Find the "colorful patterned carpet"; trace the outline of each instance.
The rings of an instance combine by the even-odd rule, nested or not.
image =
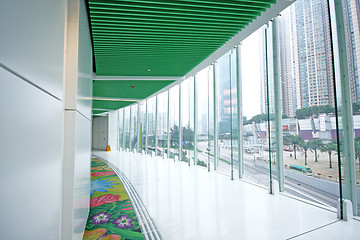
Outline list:
[[[122,183],[114,171],[105,163],[98,159],[92,159],[91,170],[91,189],[90,210],[85,232],[82,240],[120,240],[134,240],[143,239],[143,237],[134,211],[131,203]]]

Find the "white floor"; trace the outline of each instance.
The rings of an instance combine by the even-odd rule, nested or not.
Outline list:
[[[360,239],[360,221],[353,220],[347,222],[338,220],[335,213],[289,197],[281,194],[272,195],[268,194],[267,190],[240,180],[231,181],[228,176],[214,172],[208,172],[205,168],[194,166],[189,167],[184,163],[158,157],[143,156],[139,154],[119,152],[94,152],[94,154],[106,159],[116,165],[127,177],[132,183],[150,214],[163,238],[167,240],[184,239],[188,240],[195,239],[222,239],[226,240],[243,239],[343,239]]]

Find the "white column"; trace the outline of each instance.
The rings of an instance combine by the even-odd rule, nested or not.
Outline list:
[[[145,154],[149,153],[148,152],[148,100],[146,100],[146,107],[145,122],[145,135],[146,133],[145,140]]]
[[[198,129],[198,125],[197,102],[197,95],[196,78],[196,73],[194,76],[194,165],[196,165],[198,160],[198,152],[197,148],[198,144],[197,145],[198,139],[197,135]]]
[[[156,95],[155,98],[155,156],[157,156],[158,148],[158,128],[159,130],[158,125],[158,95]]]
[[[214,91],[213,95],[214,107],[214,170],[216,170],[218,162],[218,114],[218,109],[217,94],[218,85],[217,70],[217,64],[216,61],[213,65],[213,85]]]
[[[179,161],[183,160],[182,159],[182,122],[181,105],[182,105],[181,102],[181,83],[179,83]]]
[[[138,108],[137,115],[137,152],[141,152],[140,145],[141,139],[142,141],[141,137],[142,131],[141,133],[142,129],[141,130],[142,126],[140,118],[140,104],[141,103],[137,104],[137,110]]]
[[[243,178],[244,170],[244,162],[243,141],[243,122],[242,101],[242,82],[241,61],[241,45],[240,43],[237,47],[236,51],[237,71],[237,104],[238,130],[238,159],[239,163],[238,168],[239,174],[239,178]]]
[[[167,111],[167,156],[169,159],[170,153],[170,90],[166,91],[168,92],[168,97],[167,102],[168,100]]]
[[[273,64],[273,69],[274,91],[274,97],[275,119],[275,127],[276,149],[276,157],[277,177],[279,185],[279,191],[282,192],[284,191],[284,173],[283,154],[282,119],[281,95],[281,85],[279,63],[279,55],[277,39],[277,25],[278,19],[274,18],[272,22],[272,36],[273,54],[272,58]]]
[[[85,3],[84,1],[76,0],[72,1],[67,1],[67,13],[65,21],[66,26],[64,56],[64,85],[63,104],[64,118],[63,157],[62,168],[58,170],[62,173],[62,192],[61,221],[61,239],[66,240],[82,239],[82,232],[86,225],[87,218],[89,207],[89,201],[83,201],[85,196],[85,198],[90,196],[90,171],[91,149],[91,103],[79,104],[79,92],[84,97],[92,97],[92,51],[90,33],[87,23],[88,18]],[[79,35],[79,29],[88,29],[83,34]],[[81,73],[81,84],[79,81]]]

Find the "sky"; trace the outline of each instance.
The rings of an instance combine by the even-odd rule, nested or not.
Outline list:
[[[260,112],[260,54],[259,35],[257,31],[245,39],[242,43],[242,49],[241,47],[242,55],[241,61],[242,65],[242,77],[243,75],[242,84],[243,92],[242,90],[243,98],[243,116],[245,116],[249,119],[254,116],[261,113]]]

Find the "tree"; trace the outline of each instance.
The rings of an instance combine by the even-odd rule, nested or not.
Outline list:
[[[355,115],[359,115],[360,113],[360,102],[355,102],[353,103],[352,104],[353,112]]]
[[[296,110],[296,118],[301,119],[305,119],[313,115],[313,113],[311,109],[312,108],[307,107],[309,108],[305,108]]]
[[[356,137],[355,140],[355,159],[358,159],[359,161],[359,173],[360,171],[360,137]]]
[[[335,108],[333,106],[329,105],[320,105],[322,106],[318,106],[318,113],[324,113],[328,114],[326,113],[331,113],[335,112]]]
[[[298,135],[285,135],[283,140],[284,140],[285,145],[291,145],[293,146],[294,154],[294,159],[296,159],[296,149],[302,139],[302,137]]]
[[[171,147],[178,147],[179,139],[179,127],[176,125],[175,125],[170,129],[170,133]]]
[[[336,151],[337,150],[337,146],[336,142],[332,141],[334,142],[332,142],[325,144],[324,144],[319,148],[321,152],[327,152],[329,156],[329,168],[332,168],[332,162],[331,155],[332,151]]]
[[[321,113],[325,113],[325,114],[334,112],[335,110],[335,108],[333,106],[329,105],[323,105],[319,106],[315,106],[299,109],[296,112],[296,118],[300,119],[304,119],[308,118],[312,116],[317,116]]]
[[[253,116],[251,120],[251,122],[259,123],[263,121],[267,121],[268,119],[267,114],[259,114],[254,116]]]
[[[305,157],[305,165],[307,165],[307,152],[311,147],[309,143],[309,142],[306,141],[302,139],[299,144],[302,149],[303,149]]]
[[[323,144],[323,142],[319,139],[312,139],[314,140],[310,140],[309,139],[308,144],[310,148],[310,149],[314,150],[315,156],[315,162],[318,162],[317,151]]]
[[[182,131],[183,137],[183,141],[184,141],[186,142],[184,143],[190,147],[194,146],[194,132],[190,125],[189,124],[184,127],[183,127]]]

